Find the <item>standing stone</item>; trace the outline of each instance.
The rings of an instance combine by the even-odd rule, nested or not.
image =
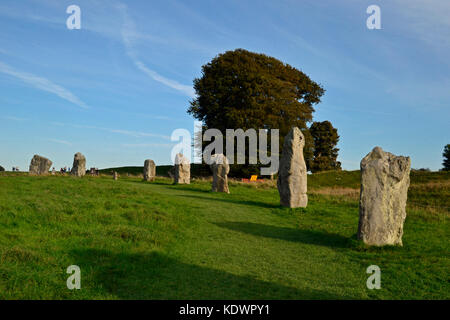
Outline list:
[[[31,161],[29,169],[29,174],[34,175],[47,175],[52,164],[52,161],[44,157],[35,154]]]
[[[118,174],[115,170],[113,173],[113,178],[114,180],[118,180]]]
[[[174,183],[177,184],[190,184],[190,160],[183,155],[184,154],[178,153],[175,158],[174,175]]]
[[[85,156],[78,152],[74,156],[73,166],[71,172],[71,174],[75,176],[80,177],[84,176],[86,173],[86,160]]]
[[[305,143],[304,135],[298,127],[293,127],[285,138],[281,156],[278,176],[277,185],[280,197],[280,202],[282,206],[293,208],[302,207],[306,207],[308,200],[306,192],[307,192],[307,170],[305,160],[304,162],[303,150]]]
[[[4,172],[5,170],[1,165],[0,168],[0,172]]]
[[[229,193],[227,174],[228,174],[230,169],[228,160],[225,155],[221,154],[216,154],[211,156],[211,162],[210,167],[213,173],[212,192],[222,192]]]
[[[175,176],[175,168],[174,166],[172,167],[168,170],[167,174],[170,178],[174,178]]]
[[[156,166],[153,160],[147,159],[144,164],[144,173],[143,171],[145,181],[154,181],[156,176]]]
[[[361,190],[360,194],[358,239],[363,240],[365,244],[378,246],[387,245],[402,245],[403,224],[406,217],[406,209],[407,193],[410,182],[410,170],[411,162],[409,157],[396,156],[388,152],[384,152],[380,147],[375,147],[367,156],[363,158],[360,165],[361,169]]]

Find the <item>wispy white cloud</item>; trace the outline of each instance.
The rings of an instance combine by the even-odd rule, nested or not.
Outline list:
[[[161,83],[178,91],[182,92],[191,98],[195,98],[195,93],[193,87],[181,84],[175,80],[169,79],[160,75],[156,72],[148,68],[140,61],[136,60],[134,63],[138,68],[152,78],[152,79]]]
[[[60,144],[63,144],[68,146],[72,146],[72,143],[69,142],[64,140],[52,139],[47,139],[48,141]]]
[[[121,129],[108,128],[89,125],[72,124],[57,122],[50,122],[51,125],[60,126],[69,126],[74,128],[83,129],[93,129],[105,131],[118,134],[129,136],[137,138],[150,137],[160,138],[166,140],[170,140],[170,136],[160,134],[129,130]]]
[[[446,0],[431,0],[427,1],[419,0],[394,0],[393,2],[399,14],[405,18],[402,21],[405,28],[409,31],[413,32],[422,40],[432,45],[442,47],[450,48],[450,21],[449,17],[450,13],[450,1]]]
[[[109,132],[121,134],[135,137],[139,138],[140,137],[154,137],[166,139],[170,139],[170,137],[165,135],[150,133],[142,132],[132,131],[117,129],[113,129],[101,128],[101,129],[109,131]]]
[[[125,47],[126,52],[129,57],[133,62],[137,68],[146,74],[151,78],[156,81],[166,86],[176,90],[183,93],[191,98],[195,98],[195,92],[192,86],[184,85],[175,80],[165,77],[159,74],[155,71],[147,67],[143,62],[138,59],[136,51],[135,52],[134,42],[136,38],[139,38],[134,21],[130,17],[127,10],[127,6],[125,4],[121,4],[116,6],[122,13],[124,21],[123,26],[121,32],[122,37],[122,41]]]
[[[26,121],[29,119],[23,118],[12,116],[0,116],[0,118],[7,120],[17,121],[21,122]]]
[[[45,15],[47,16],[37,14],[36,11],[30,8],[26,5],[22,6],[18,5],[19,6],[12,6],[9,4],[0,4],[0,15],[12,19],[17,19],[34,21],[38,23],[45,23],[57,25],[57,24],[62,25],[64,24],[65,20],[60,18],[51,17],[50,15]],[[48,3],[44,5],[48,8]],[[38,5],[43,5],[42,2]],[[41,12],[46,12],[45,10]]]
[[[347,112],[347,111],[352,112],[364,113],[376,115],[385,116],[395,116],[395,114],[394,113],[378,111],[374,110],[370,110],[363,108],[352,108],[337,106],[326,104],[322,104],[320,109],[332,109],[338,112],[344,111]]]
[[[132,148],[138,148],[155,147],[172,147],[176,144],[163,144],[151,143],[145,144],[145,143],[143,144],[122,144],[123,147]]]
[[[135,52],[134,43],[139,40],[156,42],[156,43],[164,45],[182,44],[183,47],[209,52],[213,52],[212,48],[203,47],[199,45],[195,46],[191,42],[181,38],[177,39],[166,39],[162,37],[137,32],[134,21],[129,17],[127,5],[119,2],[112,1],[109,5],[117,10],[115,16],[111,18],[111,13],[107,16],[103,15],[105,3],[101,1],[91,1],[89,4],[89,9],[84,16],[87,21],[83,23],[83,29],[92,32],[96,33],[102,36],[114,39],[122,42],[125,48],[127,54],[137,68],[155,81],[180,92],[191,98],[195,97],[195,92],[192,86],[182,84],[175,80],[166,77],[151,69],[140,60]],[[56,19],[51,16],[41,16],[27,10],[23,12],[0,5],[0,14],[17,19],[24,19],[40,23],[44,22],[54,26],[63,25],[64,19]],[[54,10],[62,5],[49,2],[44,5]],[[121,19],[124,23],[118,23]]]
[[[318,47],[315,46],[310,43],[300,35],[287,30],[272,22],[272,29],[276,30],[278,34],[296,46],[308,52],[312,55],[324,60],[322,61],[333,62],[329,65],[340,68],[343,64],[347,66],[347,69],[352,71],[359,75],[367,75],[374,79],[382,81],[387,81],[387,77],[370,67],[352,59],[332,48]]]
[[[47,79],[33,74],[20,71],[16,70],[10,66],[0,61],[0,72],[8,75],[18,79],[24,82],[33,87],[43,91],[49,92],[84,109],[90,108],[82,101],[76,96],[68,90],[61,86],[54,83]]]

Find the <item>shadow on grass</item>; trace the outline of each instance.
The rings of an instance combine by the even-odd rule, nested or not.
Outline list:
[[[211,197],[207,197],[192,195],[180,195],[180,197],[185,197],[203,200],[216,201],[244,205],[253,206],[257,206],[265,208],[282,208],[281,205],[275,205],[273,204],[256,201],[248,200],[244,200],[230,199]],[[214,194],[217,194],[210,191],[206,191],[209,193]]]
[[[88,249],[72,251],[76,264],[80,266],[81,270],[87,270],[83,279],[84,290],[102,291],[120,299],[347,299],[351,297],[334,295],[323,291],[311,289],[302,290],[256,279],[250,276],[238,276],[225,272],[199,266],[183,263],[157,252],[153,252],[146,254],[132,254],[124,253],[116,254],[105,250]]]
[[[306,230],[282,227],[261,224],[248,222],[224,222],[220,223],[215,223],[217,226],[231,230],[258,236],[283,240],[330,247],[335,248],[349,248],[351,245],[351,239],[345,237],[340,235],[310,230]]]

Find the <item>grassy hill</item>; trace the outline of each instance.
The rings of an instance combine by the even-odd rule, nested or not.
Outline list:
[[[138,176],[143,174],[143,166],[130,166],[128,167],[124,167],[108,168],[99,170],[101,174],[111,174],[114,170],[119,174],[124,175],[128,174]],[[191,164],[191,176],[207,176],[211,174],[208,168],[197,164]],[[161,165],[156,167],[156,172],[157,176],[168,177],[168,171],[174,166],[170,165]]]
[[[448,255],[450,176],[446,173],[412,173],[403,241],[404,247],[369,248],[357,241],[359,171],[322,173],[309,176],[309,203],[306,209],[280,208],[278,194],[273,181],[247,185],[236,181],[230,183],[231,194],[210,193],[210,181],[198,178],[190,185],[173,185],[169,178],[159,178],[153,183],[143,182],[140,178],[123,176],[116,182],[110,176],[75,178],[68,176],[31,177],[24,174],[0,173],[0,299],[293,299],[450,299],[448,276],[450,261]],[[66,267],[76,264],[81,268],[81,290],[69,291],[66,286]],[[381,290],[368,290],[366,268],[373,263],[381,267]]]

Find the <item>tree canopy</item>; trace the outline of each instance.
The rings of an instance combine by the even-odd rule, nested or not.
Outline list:
[[[314,156],[310,166],[311,172],[315,172],[329,170],[337,170],[341,169],[341,163],[337,159],[339,149],[336,146],[339,140],[339,136],[337,131],[329,121],[314,122],[309,129],[314,141]]]
[[[255,53],[242,49],[237,49],[219,55],[202,67],[202,76],[194,80],[194,86],[197,96],[191,103],[188,112],[197,119],[203,122],[206,128],[215,128],[220,130],[240,128],[244,130],[251,128],[258,129],[280,129],[280,148],[283,144],[283,138],[293,126],[297,126],[303,131],[306,140],[305,151],[305,158],[308,162],[312,158],[313,142],[308,130],[307,124],[313,120],[314,105],[318,103],[325,90],[301,71],[272,57],[263,54]]]
[[[444,160],[443,161],[443,170],[446,171],[450,171],[450,144],[448,144],[444,147],[443,156]]]

